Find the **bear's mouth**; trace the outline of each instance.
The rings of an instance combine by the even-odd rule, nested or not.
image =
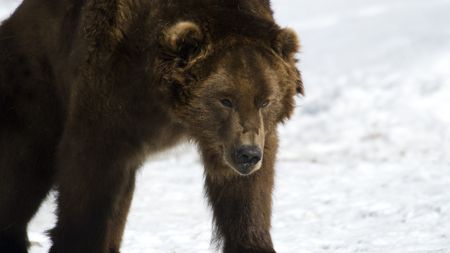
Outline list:
[[[239,164],[241,165],[234,167],[235,166],[231,167],[241,175],[243,176],[247,176],[252,174],[258,170],[261,167],[260,162],[255,163],[247,163]]]

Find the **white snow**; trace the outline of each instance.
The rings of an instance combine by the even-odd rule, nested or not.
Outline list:
[[[273,237],[278,253],[381,253],[450,253],[450,0],[274,0],[273,4],[279,24],[293,27],[300,35],[303,46],[300,67],[303,73],[307,96],[298,100],[298,109],[293,119],[281,128],[281,144],[277,169],[277,185],[274,198]],[[216,251],[209,243],[211,238],[211,216],[202,193],[202,168],[194,148],[186,144],[167,154],[150,159],[141,171],[134,201],[124,239],[123,252],[135,253],[154,252],[179,253],[207,253]],[[49,242],[42,232],[52,226],[54,205],[50,197],[29,227],[30,237],[35,242],[30,253],[43,253],[49,248]],[[6,17],[18,2],[14,0],[0,0],[0,18]]]

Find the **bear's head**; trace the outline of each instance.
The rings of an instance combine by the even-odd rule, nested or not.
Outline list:
[[[222,173],[234,175],[249,175],[261,168],[265,153],[276,148],[267,146],[267,139],[276,136],[276,126],[290,116],[295,106],[295,96],[299,93],[303,94],[303,87],[300,74],[296,67],[295,55],[299,48],[299,42],[294,32],[289,29],[281,29],[272,22],[267,22],[265,26],[260,24],[254,25],[254,30],[246,29],[244,24],[241,30],[224,27],[201,26],[196,21],[179,21],[166,27],[161,38],[160,66],[165,71],[163,77],[165,84],[174,100],[173,111],[174,118],[186,129],[190,137],[198,144],[205,163],[209,163],[207,174]]]

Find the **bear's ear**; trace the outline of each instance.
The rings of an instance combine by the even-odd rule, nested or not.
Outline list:
[[[192,22],[188,21],[183,21],[175,24],[164,31],[164,37],[162,43],[163,47],[166,51],[165,54],[171,58],[176,61],[176,65],[181,68],[187,66],[192,59],[200,53],[202,45],[204,40],[204,36],[199,26]]]
[[[294,55],[299,52],[301,46],[298,38],[294,30],[288,28],[284,28],[279,31],[276,38],[273,46],[275,50],[282,58],[288,62],[292,63],[297,75],[296,86],[297,93],[304,95],[304,88],[300,71],[296,67],[295,69],[295,64],[297,61]]]
[[[275,40],[274,44],[274,48],[278,54],[280,54],[284,59],[289,61],[294,60],[295,60],[295,54],[299,51],[300,47],[300,43],[295,31],[289,28],[284,28],[279,31]]]

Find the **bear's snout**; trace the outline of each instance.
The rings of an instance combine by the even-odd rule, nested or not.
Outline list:
[[[236,165],[238,172],[244,175],[247,175],[253,172],[255,165],[256,165],[261,161],[262,157],[262,153],[261,149],[257,146],[253,146],[245,145],[237,149],[234,155],[234,161]]]

